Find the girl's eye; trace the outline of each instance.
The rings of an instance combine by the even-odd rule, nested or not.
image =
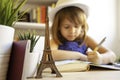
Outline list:
[[[79,28],[81,26],[79,25],[75,25],[75,28]]]
[[[78,26],[75,26],[75,28],[78,28]]]
[[[63,27],[66,29],[70,28],[67,26],[68,27]]]
[[[70,27],[68,26],[64,26],[65,29],[68,29]]]
[[[76,25],[75,28],[78,29],[82,28],[82,26],[80,25]]]

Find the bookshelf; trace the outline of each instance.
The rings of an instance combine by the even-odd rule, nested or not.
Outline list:
[[[44,35],[45,30],[44,32],[45,28],[45,24],[43,23],[27,22],[16,22],[14,26],[15,30],[15,37],[16,37],[18,32],[21,32],[34,31],[32,30],[36,31],[37,35],[45,36]],[[58,1],[56,0],[28,0],[28,1],[23,9],[23,10],[28,9],[29,9],[29,11],[32,9],[37,7],[38,6],[44,5],[48,5],[48,6],[52,4],[52,3],[56,3]],[[50,25],[51,25],[51,24],[50,23]]]

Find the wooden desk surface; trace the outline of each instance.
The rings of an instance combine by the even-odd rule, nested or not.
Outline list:
[[[64,73],[66,72],[62,73],[61,73],[63,77],[56,77],[56,74],[46,73],[44,73],[42,74],[43,78],[39,79],[26,79],[29,80],[120,80],[120,71],[117,71],[111,70],[109,71],[93,71],[79,72],[72,72]]]

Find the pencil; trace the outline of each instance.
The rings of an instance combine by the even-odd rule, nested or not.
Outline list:
[[[94,52],[96,52],[104,41],[105,41],[106,37],[105,36],[95,48],[93,51]]]

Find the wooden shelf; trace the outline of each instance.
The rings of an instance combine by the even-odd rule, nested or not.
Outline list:
[[[27,29],[25,28],[29,29],[45,29],[45,24],[36,23],[28,22],[16,22],[14,27],[17,28]]]
[[[15,37],[17,37],[17,35],[20,31],[22,33],[30,31],[32,31],[30,32],[35,31],[37,36],[38,35],[44,36],[45,30],[45,24],[36,23],[26,22],[16,22],[14,26],[15,30]]]
[[[14,26],[14,28],[25,29],[36,29],[45,30],[45,24],[43,23],[39,23],[27,22],[16,22]],[[49,23],[50,28],[51,27],[51,23]]]
[[[33,4],[43,5],[47,5],[57,2],[57,0],[28,0],[28,2],[26,3],[34,5]]]

